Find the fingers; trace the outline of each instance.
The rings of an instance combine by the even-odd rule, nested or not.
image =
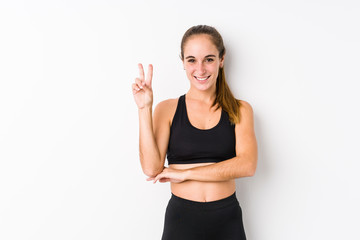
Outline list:
[[[143,80],[144,80],[144,70],[142,64],[139,63],[138,65],[139,69],[140,79]]]
[[[153,180],[154,185],[157,181],[162,182],[161,179],[169,179],[166,172],[166,168],[165,170],[164,168],[165,172],[164,171],[156,176]]]
[[[151,87],[152,82],[153,70],[153,66],[154,65],[150,64],[149,65],[146,79],[146,81],[144,76],[144,74],[145,76],[143,67],[141,63],[139,63],[138,66],[139,68],[140,80],[144,81],[145,79],[145,83],[147,86]]]
[[[170,180],[170,178],[163,178],[158,181],[162,183],[163,183],[171,181]]]
[[[134,82],[132,85],[132,90],[134,95],[141,89],[139,88],[138,87]]]
[[[137,85],[140,89],[144,89],[143,88],[145,84],[145,82],[138,78],[135,79],[135,84],[137,84]]]
[[[144,81],[142,81],[138,78],[136,78],[135,81],[136,82],[132,84],[133,95],[134,94],[135,94],[139,91],[144,88],[144,83],[145,85]]]
[[[162,174],[158,174],[153,180],[154,185],[159,179],[161,179],[162,175],[161,177]]]
[[[150,87],[151,87],[152,81],[153,72],[153,68],[152,64],[149,64],[147,75],[146,81],[146,85]]]

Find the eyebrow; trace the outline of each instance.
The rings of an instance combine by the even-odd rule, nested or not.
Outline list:
[[[217,57],[214,55],[209,55],[205,56],[205,58],[212,57]],[[188,56],[184,59],[192,58],[196,58],[193,56]]]

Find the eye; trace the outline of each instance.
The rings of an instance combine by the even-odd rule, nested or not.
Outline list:
[[[207,58],[206,61],[209,62],[213,62],[215,60],[211,58]]]
[[[195,60],[193,59],[189,59],[188,62],[191,63],[195,62]]]

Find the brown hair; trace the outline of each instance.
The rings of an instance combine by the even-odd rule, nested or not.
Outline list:
[[[216,83],[216,97],[212,106],[218,104],[216,110],[221,106],[223,110],[227,112],[229,116],[231,123],[235,124],[240,122],[240,113],[239,109],[240,105],[240,101],[235,98],[232,93],[226,81],[225,76],[224,67],[220,67],[219,72]],[[191,36],[201,34],[206,34],[210,36],[213,43],[216,47],[219,52],[219,58],[222,58],[225,54],[226,51],[223,42],[223,40],[219,32],[213,27],[205,25],[198,25],[190,28],[186,31],[182,39],[181,44],[181,60],[184,60],[184,47],[186,42]]]

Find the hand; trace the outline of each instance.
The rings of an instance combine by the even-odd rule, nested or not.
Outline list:
[[[153,66],[150,64],[148,68],[148,72],[145,80],[143,66],[139,63],[138,65],[139,69],[140,77],[135,79],[135,83],[132,84],[132,89],[135,101],[139,109],[141,109],[145,107],[151,107],[153,102],[152,80],[153,70]]]
[[[158,181],[162,183],[167,182],[171,182],[178,183],[182,182],[186,180],[186,170],[175,169],[167,168],[165,167],[162,172],[155,177],[150,177],[145,180],[150,181],[155,181],[152,183],[156,183],[156,181]]]

